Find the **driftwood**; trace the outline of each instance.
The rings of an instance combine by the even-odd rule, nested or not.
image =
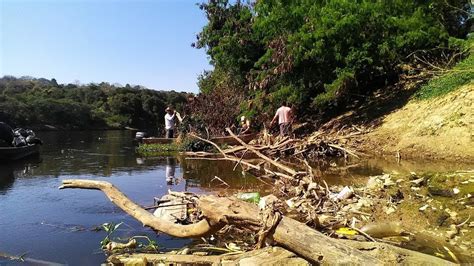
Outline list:
[[[80,188],[100,190],[105,193],[110,200],[119,207],[133,217],[143,223],[143,225],[173,236],[185,238],[202,236],[207,234],[212,230],[206,219],[196,224],[186,225],[179,225],[165,221],[166,220],[159,219],[149,212],[144,209],[140,206],[132,201],[113,185],[107,182],[102,181],[84,180],[75,179],[77,180],[64,180],[60,189],[69,188]]]
[[[293,253],[282,248],[278,247],[269,247],[248,252],[236,254],[210,255],[209,256],[195,255],[163,254],[145,254],[141,253],[135,254],[127,254],[113,255],[108,258],[108,262],[115,265],[117,264],[134,265],[143,265],[161,263],[172,264],[202,264],[223,265],[227,264],[232,265],[303,265],[310,265],[310,263],[303,259],[298,257]]]
[[[203,214],[204,219],[195,224],[189,225],[172,224],[161,220],[134,203],[110,183],[103,181],[79,180],[64,180],[61,188],[74,188],[97,189],[102,190],[111,201],[145,225],[176,237],[197,237],[221,228],[227,224],[259,230],[262,222],[258,217],[259,210],[255,205],[232,198],[222,198],[210,195],[200,197],[197,203]],[[348,242],[330,238],[291,218],[283,217],[276,226],[272,236],[274,241],[313,263],[324,263],[371,264],[384,264],[384,260],[369,253],[377,248],[383,250],[392,257],[397,258],[397,263],[409,263],[411,259],[424,264],[450,264],[447,261],[431,256],[415,252],[409,252],[401,253],[399,248],[379,243],[371,243],[370,248],[351,246]],[[410,253],[410,256],[404,255]]]
[[[258,151],[250,145],[247,144],[236,136],[229,128],[226,128],[227,132],[243,146],[247,149],[251,151],[258,156],[267,162],[268,162],[282,170],[293,176],[297,174],[295,170],[288,167],[276,161],[271,159]]]
[[[232,161],[236,162],[237,163],[259,171],[263,171],[267,174],[273,175],[287,179],[292,179],[292,176],[282,173],[274,171],[252,164],[249,162],[240,158],[230,155],[223,150],[216,144],[209,140],[205,139],[193,134],[188,134],[192,137],[196,138],[200,140],[208,143],[212,145],[221,153],[225,160]]]

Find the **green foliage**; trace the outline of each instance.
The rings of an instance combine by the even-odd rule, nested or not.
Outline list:
[[[348,91],[355,86],[355,80],[353,72],[344,71],[338,75],[337,79],[330,84],[325,84],[325,92],[318,95],[314,98],[313,102],[313,106],[319,107],[324,106],[334,100],[338,98],[338,95],[342,94]]]
[[[102,249],[106,249],[107,244],[113,241],[112,236],[112,234],[124,223],[122,222],[121,222],[117,224],[113,223],[106,223],[102,224],[101,229],[105,231],[106,232],[106,236],[100,243]],[[139,241],[138,245],[138,248],[142,251],[152,251],[157,252],[159,247],[155,241],[146,236],[134,236],[129,239],[129,240],[133,239],[137,240],[138,239],[143,239],[147,240],[146,244],[140,243]]]
[[[136,150],[140,155],[147,156],[152,156],[164,154],[169,154],[170,152],[174,152],[181,151],[185,150],[182,146],[175,143],[170,143],[172,144],[140,144],[138,148]]]
[[[100,242],[101,247],[104,248],[111,240],[111,235],[124,223],[122,222],[121,222],[117,224],[113,223],[106,223],[102,224],[102,228],[106,233],[107,234],[105,238],[101,241]]]
[[[182,109],[186,103],[188,94],[184,93],[157,91],[148,90],[138,86],[132,87],[128,84],[124,87],[112,85],[106,83],[81,85],[67,84],[58,84],[55,80],[39,79],[28,77],[17,78],[9,76],[0,78],[0,121],[4,121],[15,127],[41,127],[45,125],[53,125],[59,128],[68,129],[84,129],[133,127],[145,129],[155,129],[162,124],[166,106],[171,105]]]
[[[213,150],[213,146],[210,144],[199,140],[195,138],[184,138],[180,145],[182,149],[182,150],[187,151],[197,152],[198,151],[209,151]]]
[[[459,62],[456,66],[451,69],[444,72],[439,76],[431,80],[425,85],[420,88],[417,92],[415,96],[418,99],[428,99],[444,95],[459,88],[463,85],[468,84],[473,84],[474,78],[474,39],[470,40],[471,49],[470,53],[468,57]]]
[[[465,37],[471,24],[469,0],[406,1],[402,0],[384,1],[363,0],[359,1],[343,0],[314,1],[304,0],[277,0],[257,1],[252,4],[243,4],[240,0],[232,4],[225,0],[210,0],[200,6],[208,18],[208,24],[202,29],[195,46],[206,50],[214,70],[206,72],[200,77],[199,84],[201,91],[209,95],[230,87],[232,94],[249,99],[250,105],[239,105],[241,113],[260,114],[270,112],[284,100],[294,104],[298,113],[311,113],[336,103],[350,102],[353,94],[368,94],[373,88],[371,84],[393,82],[400,70],[399,65],[412,63],[411,54],[416,51],[430,51],[433,58],[440,57],[442,53],[454,53],[460,50],[460,42],[453,39]]]

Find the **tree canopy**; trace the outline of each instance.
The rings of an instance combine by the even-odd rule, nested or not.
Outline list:
[[[150,90],[140,86],[127,86],[114,85],[104,82],[97,84],[92,83],[84,85],[70,84],[58,84],[55,79],[49,79],[27,77],[17,78],[10,76],[4,76],[0,81],[0,120],[17,127],[41,127],[45,125],[51,125],[65,129],[88,129],[132,127],[156,130],[163,122],[164,110],[169,104],[181,110],[187,101],[188,94],[171,91],[158,91]]]
[[[298,112],[315,113],[320,111],[341,99],[351,100],[351,95],[368,93],[377,84],[393,83],[402,71],[402,66],[411,62],[413,53],[420,51],[429,51],[434,57],[461,49],[459,39],[467,36],[472,22],[469,0],[439,0],[417,1],[394,0],[390,1],[363,0],[261,0],[244,3],[240,1],[232,2],[225,0],[210,0],[199,5],[207,17],[208,23],[198,35],[194,46],[206,50],[214,69],[203,73],[199,80],[200,91],[205,94],[216,93],[220,90],[233,90],[235,94],[244,95],[250,104],[239,106],[235,112],[245,113],[251,116],[267,113],[286,100],[298,107]]]

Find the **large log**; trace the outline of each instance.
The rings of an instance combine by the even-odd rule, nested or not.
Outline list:
[[[305,260],[298,257],[293,253],[282,248],[278,247],[269,247],[238,254],[208,255],[209,256],[197,255],[160,254],[147,254],[143,253],[111,255],[107,260],[110,263],[114,265],[120,264],[129,265],[145,265],[163,263],[167,265],[172,264],[195,264],[230,265],[311,265]]]
[[[113,185],[104,181],[99,181],[75,179],[76,180],[64,180],[60,189],[69,188],[79,188],[101,190],[112,202],[133,217],[143,223],[143,225],[173,236],[182,238],[195,237],[199,237],[208,234],[212,229],[206,220],[202,220],[198,223],[189,225],[178,225],[158,218],[132,201]]]
[[[396,258],[397,263],[409,263],[413,261],[420,264],[433,265],[448,265],[452,263],[436,257],[410,251],[402,251],[398,248],[389,245],[378,243],[372,243],[368,246],[356,244],[331,238],[291,218],[283,217],[277,225],[272,235],[273,239],[279,244],[313,263],[332,264],[359,264],[378,265],[386,263],[385,257]],[[232,224],[238,226],[255,230],[260,229],[259,209],[255,205],[233,198],[219,197],[211,195],[199,197],[198,206],[202,212],[205,219],[196,224],[190,225],[178,225],[163,221],[134,203],[110,183],[103,181],[79,180],[64,180],[61,188],[75,188],[98,189],[104,192],[111,201],[145,225],[176,237],[195,237],[206,234],[227,224]],[[378,249],[384,251],[383,256],[375,256],[369,252]]]
[[[313,263],[332,263],[336,262],[341,263],[369,264],[373,265],[382,263],[382,261],[344,244],[337,240],[329,237],[291,218],[284,217],[278,224],[273,234],[273,238],[276,242]],[[254,228],[258,228],[260,224],[260,220],[258,216],[258,208],[253,204],[230,198],[221,198],[210,195],[200,199],[200,207],[204,216],[208,219],[213,220],[219,223],[232,224],[243,227],[248,226]]]

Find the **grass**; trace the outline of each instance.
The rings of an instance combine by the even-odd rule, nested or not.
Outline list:
[[[438,97],[446,94],[457,89],[466,84],[473,83],[474,79],[474,41],[469,41],[470,49],[470,54],[465,58],[459,62],[456,66],[437,77],[429,81],[426,85],[422,86],[416,94],[414,98],[422,100]]]
[[[137,150],[138,153],[144,156],[150,156],[157,155],[165,153],[180,151],[183,151],[182,145],[181,147],[180,145],[173,143],[169,144],[140,144]]]

